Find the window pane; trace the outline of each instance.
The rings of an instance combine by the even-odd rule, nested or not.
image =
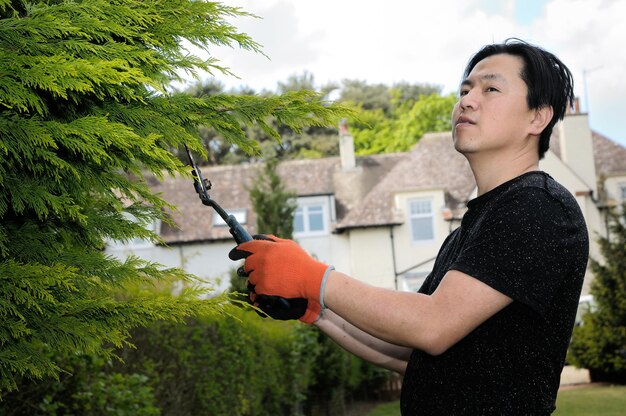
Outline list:
[[[303,213],[302,208],[298,208],[295,212],[294,219],[294,232],[304,232],[304,228]]]
[[[412,201],[410,205],[411,215],[422,214],[430,214],[431,212],[431,205],[430,201]]]
[[[323,216],[322,212],[317,213],[313,212],[310,212],[309,219],[309,226],[310,230],[308,231],[323,231],[324,229]]]
[[[424,218],[415,218],[411,219],[412,231],[412,237],[414,241],[430,240],[434,239],[433,223],[430,217]]]

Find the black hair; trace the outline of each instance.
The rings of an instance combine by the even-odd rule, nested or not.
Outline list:
[[[540,160],[548,149],[553,128],[557,121],[562,120],[568,108],[572,107],[574,103],[573,80],[572,74],[565,64],[554,55],[539,47],[515,38],[510,38],[499,44],[486,45],[469,60],[464,72],[464,78],[468,77],[473,68],[481,61],[490,56],[500,54],[507,54],[520,57],[524,63],[520,76],[528,88],[527,103],[529,109],[537,109],[547,106],[551,106],[553,110],[553,117],[540,135],[538,152]]]

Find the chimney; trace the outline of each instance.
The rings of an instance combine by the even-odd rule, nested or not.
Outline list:
[[[584,113],[572,113],[566,115],[561,123],[559,123],[559,138],[561,157],[564,163],[570,167],[573,171],[589,188],[592,192],[594,197],[597,197],[597,181],[591,131],[589,126],[588,115]]]
[[[348,126],[347,119],[343,118],[339,123],[339,146],[342,170],[351,170],[356,167],[356,163],[354,145],[354,141],[352,136],[349,132]]]

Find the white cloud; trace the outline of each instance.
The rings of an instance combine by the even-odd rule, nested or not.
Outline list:
[[[264,51],[272,60],[239,49],[219,48],[213,52],[242,79],[222,79],[229,86],[248,85],[256,89],[275,89],[278,82],[307,70],[313,74],[318,84],[349,78],[389,84],[400,81],[419,82],[442,85],[447,92],[456,90],[465,62],[484,44],[501,41],[509,37],[518,37],[540,45],[556,54],[568,65],[574,74],[577,94],[583,95],[583,70],[589,71],[586,78],[589,93],[590,119],[593,128],[626,145],[626,131],[620,128],[626,108],[623,98],[626,92],[626,54],[623,50],[626,31],[621,21],[626,17],[626,0],[546,0],[542,12],[528,25],[521,26],[516,19],[516,0],[509,0],[503,3],[486,0],[442,0],[435,2],[410,2],[398,0],[371,2],[352,0],[272,0],[258,1],[226,0],[226,4],[239,6],[262,17],[262,19],[236,19],[233,24],[264,46]]]

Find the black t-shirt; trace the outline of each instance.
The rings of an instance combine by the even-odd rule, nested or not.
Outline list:
[[[459,227],[448,236],[439,253],[432,272],[421,287],[420,293],[432,294],[448,270],[458,270],[479,280],[513,299],[512,303],[494,315],[441,355],[433,356],[419,350],[413,350],[404,378],[401,401],[402,415],[548,415],[555,409],[555,401],[588,259],[588,234],[580,208],[571,194],[544,172],[531,172],[514,179],[471,201]]]

